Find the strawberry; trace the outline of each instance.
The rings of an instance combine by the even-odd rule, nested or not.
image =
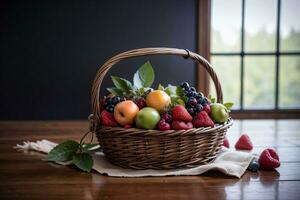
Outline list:
[[[118,126],[118,124],[115,119],[114,116],[114,114],[105,110],[104,109],[101,113],[101,119],[102,125],[106,126],[110,126],[113,127]]]
[[[235,146],[236,149],[243,150],[251,150],[253,149],[253,145],[251,141],[249,136],[247,134],[243,134],[236,143]]]
[[[176,105],[173,109],[172,117],[174,121],[175,120],[187,122],[191,122],[193,118],[192,117],[188,112],[184,106],[180,105]]]
[[[227,147],[228,149],[230,145],[229,146],[229,142],[226,136],[225,139],[223,141],[223,146]]]
[[[206,104],[203,108],[204,111],[209,114],[211,112],[210,105],[208,104]]]
[[[205,111],[202,111],[198,113],[194,118],[193,123],[194,127],[214,127],[214,123]]]
[[[187,122],[175,120],[175,121],[172,122],[172,128],[175,130],[185,130],[193,128],[193,124],[191,122]]]
[[[262,169],[268,170],[272,170],[279,167],[280,165],[279,157],[278,156],[275,150],[271,148],[267,148],[269,149],[265,149],[261,154],[258,161],[259,161],[260,167]]]

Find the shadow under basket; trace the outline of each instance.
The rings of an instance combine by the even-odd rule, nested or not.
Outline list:
[[[187,130],[170,130],[166,131],[154,130],[148,130],[133,128],[127,129],[120,127],[111,127],[101,126],[101,120],[99,116],[100,111],[99,106],[99,93],[103,79],[110,68],[117,63],[127,58],[150,55],[177,55],[192,59],[200,63],[210,75],[215,85],[217,96],[217,102],[222,103],[222,89],[216,74],[210,64],[201,56],[188,50],[169,48],[144,48],[142,49],[137,49],[125,52],[117,55],[108,60],[98,71],[94,80],[91,97],[93,114],[91,116],[92,122],[91,129],[96,135],[106,157],[110,162],[123,168],[142,169],[160,169],[189,168],[194,167],[212,162],[216,157],[221,148],[228,128],[233,124],[233,120],[229,117],[228,121],[222,124],[215,124],[215,127],[207,127],[195,128]]]

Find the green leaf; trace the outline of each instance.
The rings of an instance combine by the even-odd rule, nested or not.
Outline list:
[[[117,87],[112,87],[114,88],[107,88],[107,89],[111,94],[119,96],[123,96],[124,91],[121,89],[115,88]]]
[[[184,96],[184,92],[182,88],[180,87],[176,87],[176,94],[181,97]]]
[[[209,95],[208,98],[210,102],[211,103],[215,103],[216,99],[211,95]]]
[[[151,87],[152,83],[153,84],[155,76],[153,68],[150,62],[148,61],[142,65],[135,73],[133,78],[134,86],[138,88],[145,87]]]
[[[66,141],[60,144],[59,144],[52,149],[47,156],[47,160],[52,161],[67,161],[71,160],[73,156],[77,151],[79,147],[79,143],[75,141],[69,140],[70,141]]]
[[[235,104],[232,102],[227,102],[223,104],[229,111],[233,106]]]
[[[165,92],[170,96],[178,96],[177,93],[177,87],[170,84],[165,88]]]
[[[164,91],[164,86],[163,88],[162,84],[159,84],[157,89],[160,90]]]
[[[176,101],[177,104],[185,106],[185,102],[180,98],[179,97]]]
[[[128,92],[126,91],[133,90],[133,87],[131,82],[123,78],[114,76],[111,76],[113,82],[115,86],[115,87],[119,89]]]
[[[74,164],[80,169],[84,171],[89,172],[91,171],[93,165],[93,161],[92,156],[87,153],[77,153],[79,154],[75,154],[73,157],[72,163]]]

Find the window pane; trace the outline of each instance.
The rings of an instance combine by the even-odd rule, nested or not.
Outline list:
[[[244,104],[246,109],[273,109],[275,102],[275,56],[246,56],[244,62],[244,79],[245,77],[244,86]]]
[[[282,51],[299,51],[300,49],[300,23],[299,18],[300,20],[300,14],[299,10],[300,6],[300,1],[298,0],[285,0],[280,4],[282,4],[281,9],[281,26],[280,28],[281,42],[280,46]]]
[[[300,108],[300,60],[300,56],[284,56],[280,57],[280,85],[279,104],[280,108]]]
[[[234,102],[235,104],[233,108],[236,109],[240,107],[240,57],[236,56],[212,56],[211,59],[211,63],[215,70],[222,86],[224,102],[231,101],[229,102]],[[211,95],[216,96],[216,94],[214,84],[212,80],[211,79],[210,86]]]
[[[241,25],[241,0],[212,0],[212,21],[211,35],[212,33],[211,40],[211,48],[212,52],[230,52],[234,51],[236,52],[240,51]]]
[[[245,51],[275,51],[276,33],[276,24],[277,4],[277,0],[246,0],[245,3]]]

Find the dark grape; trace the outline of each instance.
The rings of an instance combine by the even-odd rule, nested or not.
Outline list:
[[[194,92],[196,92],[196,89],[194,87],[190,87],[190,90]]]
[[[150,88],[144,92],[145,97],[146,96],[151,92],[154,90],[151,88]]]
[[[189,86],[188,82],[184,82],[180,84],[181,87],[186,89],[190,87]]]
[[[197,102],[196,98],[192,97],[190,97],[187,102],[187,105],[191,106],[195,106],[197,103]]]

